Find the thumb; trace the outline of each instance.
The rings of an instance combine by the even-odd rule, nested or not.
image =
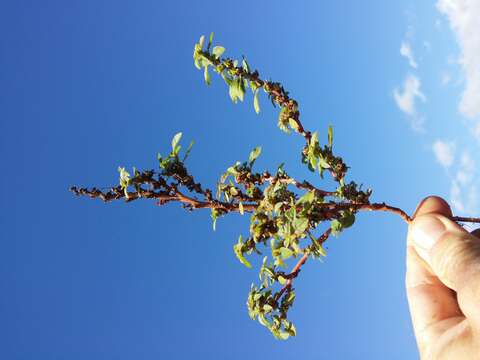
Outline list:
[[[431,213],[416,217],[411,225],[409,236],[417,252],[427,263],[440,281],[457,293],[457,299],[463,313],[468,317],[476,317],[479,321],[478,304],[480,300],[480,240],[446,217],[439,214]]]

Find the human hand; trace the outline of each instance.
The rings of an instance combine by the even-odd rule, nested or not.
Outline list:
[[[470,233],[448,218],[452,216],[449,205],[442,199],[437,197],[429,197],[420,203],[414,216],[414,220],[409,227],[407,242],[407,262],[406,285],[408,299],[415,335],[422,360],[434,360],[447,359],[451,360],[480,359],[480,239]]]

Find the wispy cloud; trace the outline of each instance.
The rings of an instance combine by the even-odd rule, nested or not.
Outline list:
[[[478,212],[478,195],[477,186],[474,180],[476,172],[476,164],[467,150],[461,155],[459,166],[457,172],[452,180],[450,194],[450,200],[453,207],[458,211],[472,214]]]
[[[441,79],[441,83],[443,86],[447,86],[451,81],[451,75],[449,73],[445,72],[443,73],[442,74]]]
[[[460,111],[466,118],[473,118],[480,115],[480,1],[476,0],[438,0],[437,7],[439,11],[447,16],[451,28],[455,33],[461,52],[458,62],[462,68],[465,79],[465,86],[459,106]]]
[[[480,122],[478,123],[477,123],[475,127],[472,129],[472,133],[475,138],[480,139]]]
[[[400,54],[405,57],[408,61],[410,66],[415,69],[417,69],[418,65],[415,59],[410,43],[403,41],[401,44],[400,50]]]
[[[449,168],[453,164],[455,153],[455,144],[452,142],[447,142],[440,140],[436,140],[433,144],[432,149],[435,155],[437,161],[445,168]]]
[[[476,0],[438,0],[436,5],[439,12],[445,15],[448,20],[450,26],[456,37],[460,50],[459,56],[455,57],[453,62],[459,65],[462,71],[464,87],[462,93],[460,102],[458,106],[460,112],[464,117],[478,120],[470,124],[471,134],[480,141],[480,1]]]
[[[404,82],[402,90],[398,88],[394,89],[393,94],[395,101],[400,110],[406,114],[409,118],[411,122],[412,128],[417,131],[423,131],[423,125],[424,119],[418,113],[416,107],[416,100],[418,99],[425,103],[426,98],[421,89],[421,81],[414,75],[408,74]]]
[[[447,175],[450,179],[450,202],[454,210],[462,213],[473,214],[478,212],[478,193],[477,184],[475,180],[477,169],[476,163],[471,156],[469,151],[464,150],[461,155],[457,159],[456,152],[456,147],[454,142],[449,142],[441,140],[437,140],[433,143],[432,148],[436,159],[445,170]]]

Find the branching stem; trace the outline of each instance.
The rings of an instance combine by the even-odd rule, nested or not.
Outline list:
[[[339,186],[333,191],[320,189],[306,181],[299,181],[289,176],[280,165],[274,176],[268,172],[254,173],[252,168],[261,151],[261,147],[256,147],[250,154],[248,162],[237,162],[223,174],[217,186],[217,194],[214,198],[210,189],[203,188],[188,171],[184,163],[190,153],[191,143],[182,160],[179,156],[181,133],[176,134],[172,140],[172,151],[166,156],[158,155],[160,171],[149,170],[141,172],[134,168],[133,178],[123,167],[119,167],[119,185],[106,190],[71,187],[71,191],[77,195],[100,199],[106,202],[123,199],[128,203],[142,198],[156,200],[158,206],[178,201],[186,210],[211,209],[214,230],[217,218],[231,212],[252,213],[250,224],[250,237],[244,240],[241,235],[233,248],[238,260],[248,267],[252,266],[243,255],[253,253],[262,254],[257,248],[257,244],[270,245],[275,262],[268,264],[266,255],[260,273],[263,283],[260,289],[252,285],[247,304],[251,319],[257,318],[261,324],[268,327],[277,338],[285,339],[296,334],[295,328],[287,318],[287,313],[295,297],[293,284],[309,257],[320,258],[326,255],[322,245],[332,233],[336,235],[354,223],[356,213],[360,211],[383,211],[398,215],[409,225],[416,215],[411,216],[400,208],[381,203],[370,203],[371,190],[364,190],[353,181],[346,183],[346,175],[349,168],[340,156],[333,155],[333,128],[329,127],[327,144],[321,146],[317,132],[311,132],[303,127],[297,100],[293,99],[280,83],[261,79],[258,70],[252,71],[244,58],[240,67],[237,60],[221,57],[225,49],[219,45],[211,50],[212,33],[207,48],[203,51],[204,37],[195,45],[193,57],[198,70],[204,67],[205,81],[210,84],[209,66],[219,74],[229,87],[229,94],[233,102],[243,101],[246,88],[250,87],[254,97],[254,110],[259,113],[258,91],[263,88],[273,105],[281,108],[278,119],[278,127],[286,133],[296,132],[306,141],[301,153],[301,161],[313,172],[318,171],[322,179],[324,172],[329,173]],[[297,263],[288,274],[275,270],[285,266],[286,259],[296,259]],[[451,220],[458,222],[480,223],[480,218],[451,216]],[[324,221],[328,227],[317,239],[313,233]],[[271,286],[277,283],[282,286],[275,294]]]
[[[96,188],[90,189],[73,187],[69,189],[77,195],[84,195],[93,198],[99,198],[106,202],[118,199],[124,197],[128,202],[143,198],[157,199],[159,206],[174,201],[182,203],[191,209],[218,209],[230,212],[240,212],[240,202],[224,202],[216,200],[200,200],[186,195],[179,191],[176,187],[172,187],[171,191],[155,191],[139,189],[139,192],[128,192],[128,198],[124,196],[121,189],[113,188],[118,195],[112,197]],[[385,203],[361,204],[331,202],[318,205],[333,210],[340,210],[353,209],[361,211],[383,211],[392,213],[398,215],[408,224],[413,220],[406,212],[399,208],[388,205]],[[318,189],[306,182],[301,183],[289,178],[290,183],[298,188],[307,189],[311,191],[316,191],[325,196],[329,196],[335,193]],[[459,222],[480,223],[480,218],[468,217],[452,216],[451,221]],[[258,205],[255,201],[251,203],[242,203],[243,211],[248,212],[254,212]],[[271,177],[264,180],[271,182],[274,179]]]

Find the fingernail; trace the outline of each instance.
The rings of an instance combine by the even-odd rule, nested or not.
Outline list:
[[[440,220],[434,216],[421,216],[417,219],[415,219],[412,225],[411,234],[413,240],[415,244],[426,250],[430,250],[440,237],[446,230],[446,228]]]

